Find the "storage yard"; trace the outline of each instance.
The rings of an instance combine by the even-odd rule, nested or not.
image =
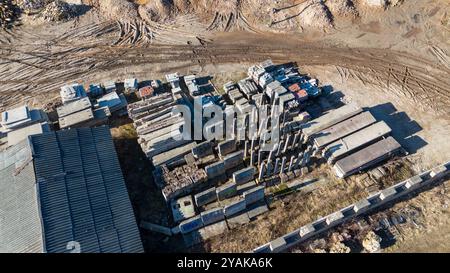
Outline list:
[[[126,20],[108,6],[116,3],[110,0],[97,4],[81,0],[79,4],[42,9],[59,13],[55,24],[30,26],[28,16],[51,18],[40,9],[25,16],[21,26],[12,12],[4,13],[11,18],[0,36],[1,72],[0,172],[11,178],[0,183],[2,189],[14,191],[5,183],[16,180],[33,165],[36,175],[24,186],[34,199],[30,182],[54,194],[48,180],[63,181],[69,192],[62,202],[71,208],[72,219],[63,219],[52,211],[53,202],[41,200],[44,215],[33,214],[16,203],[7,216],[13,219],[15,213],[26,213],[49,224],[38,231],[54,241],[42,241],[27,233],[32,245],[0,236],[7,252],[67,252],[63,240],[82,242],[81,252],[251,252],[264,253],[287,252],[359,252],[448,251],[450,246],[444,242],[423,239],[423,245],[414,245],[413,238],[426,238],[426,233],[445,234],[449,214],[450,130],[448,115],[450,107],[448,55],[437,45],[426,54],[420,54],[408,43],[404,50],[384,46],[363,47],[353,37],[349,42],[352,46],[339,46],[344,36],[335,29],[346,29],[356,36],[383,35],[368,20],[370,8],[357,1],[344,9],[333,1],[297,1],[291,6],[271,8],[270,23],[262,24],[260,20],[270,20],[264,15],[249,14],[254,1],[220,2],[214,10],[203,13],[194,6],[163,8],[158,1],[134,4],[118,0],[136,20]],[[127,214],[133,221],[126,226],[110,214],[100,215],[100,210],[108,208]],[[90,196],[100,192],[109,198],[120,198],[124,208],[115,208],[111,201],[96,204]],[[134,215],[131,211],[116,161],[107,161],[100,148],[115,156],[112,138]],[[409,0],[375,12],[389,16],[398,9],[415,10]],[[49,156],[61,164],[60,170],[49,171],[40,157]],[[359,33],[354,33],[347,18],[360,15]],[[55,235],[50,225],[64,220],[68,229]],[[315,23],[307,19],[310,13],[321,14],[324,7],[332,13],[331,17],[316,17]],[[120,240],[127,228],[133,236],[130,246]],[[33,28],[45,33],[36,44]],[[92,182],[91,175],[103,178],[104,186]],[[82,206],[77,196],[93,204],[88,208]],[[299,18],[290,17],[295,9],[301,10]],[[421,33],[417,31],[415,43],[422,43]],[[46,153],[46,147],[53,147],[57,154]],[[440,36],[435,36],[435,43],[443,47]],[[236,9],[236,13],[227,14],[226,9]],[[298,26],[302,32],[288,32]],[[136,238],[136,225],[139,229],[140,241]],[[315,24],[328,29],[322,33]],[[92,170],[86,163],[88,159],[93,162]],[[70,189],[69,183],[80,183]],[[13,5],[8,1],[3,10]]]

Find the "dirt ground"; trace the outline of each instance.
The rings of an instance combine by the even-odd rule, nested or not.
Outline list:
[[[450,3],[445,0],[418,1],[406,0],[402,4],[385,9],[370,9],[362,5],[360,1],[354,1],[358,16],[332,15],[332,27],[318,28],[305,26],[302,13],[291,18],[304,1],[282,1],[280,11],[269,16],[271,5],[260,12],[247,4],[239,7],[239,16],[233,18],[223,27],[221,20],[230,18],[212,14],[181,13],[166,22],[126,22],[120,19],[107,18],[94,7],[85,8],[80,16],[67,22],[37,23],[25,16],[19,25],[9,30],[0,30],[0,111],[25,102],[31,106],[41,106],[59,100],[59,87],[70,82],[90,83],[124,79],[132,76],[141,79],[162,79],[166,72],[194,73],[213,76],[213,82],[219,87],[228,80],[242,78],[248,65],[270,58],[277,63],[295,61],[303,71],[318,78],[323,85],[332,85],[335,95],[346,101],[354,101],[370,110],[377,119],[385,120],[394,130],[394,136],[410,154],[406,168],[414,174],[448,160],[450,156],[450,72]],[[303,224],[358,199],[366,194],[364,186],[353,180],[338,181],[324,169],[323,176],[328,182],[312,193],[298,193],[271,204],[272,210],[260,220],[207,242],[200,248],[191,251],[247,251]],[[165,224],[166,209],[152,180],[148,162],[140,151],[128,121],[120,121],[112,130],[115,137],[127,183],[138,219],[162,219],[160,223]],[[441,222],[432,216],[425,232],[406,234],[403,241],[388,251],[427,251],[448,249],[448,231]],[[170,239],[143,231],[147,251],[170,251],[180,238]],[[281,28],[267,23],[274,18],[283,22]],[[411,200],[430,199],[434,197],[425,193]],[[130,167],[128,157],[138,163]],[[446,222],[449,218],[448,213],[440,215]]]

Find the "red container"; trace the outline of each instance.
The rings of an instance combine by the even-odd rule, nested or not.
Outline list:
[[[302,89],[300,88],[299,84],[295,83],[297,84],[294,84],[288,87],[288,88],[291,92],[296,93]]]
[[[304,102],[304,101],[308,100],[308,94],[306,90],[302,89],[297,92],[296,93],[297,97],[300,102]]]
[[[153,87],[149,86],[146,86],[139,89],[139,94],[141,98],[144,98],[153,96],[154,91]]]

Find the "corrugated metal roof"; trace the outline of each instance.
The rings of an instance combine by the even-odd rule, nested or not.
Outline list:
[[[69,252],[66,248],[68,242],[73,241],[80,242],[81,252],[144,252],[134,215],[125,185],[117,156],[108,127],[97,127],[66,130],[38,135],[30,137],[33,146],[35,167],[40,198],[45,237],[46,252]]]
[[[43,248],[42,231],[37,198],[36,186],[33,165],[30,148],[27,140],[24,140],[0,153],[0,249],[0,253],[37,252],[42,252]]]

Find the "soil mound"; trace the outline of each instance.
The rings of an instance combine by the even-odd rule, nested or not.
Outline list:
[[[98,2],[100,13],[107,17],[111,19],[117,20],[134,21],[138,16],[137,6],[135,4],[125,0],[101,0]]]

